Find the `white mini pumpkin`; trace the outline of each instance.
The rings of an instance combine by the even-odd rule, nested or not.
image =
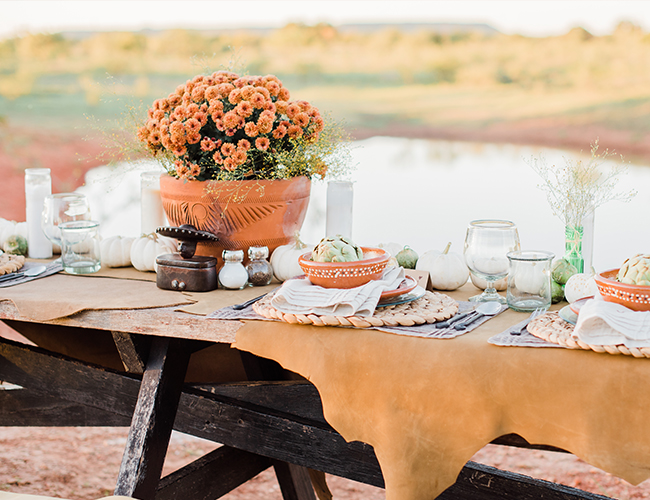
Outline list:
[[[10,221],[0,217],[0,246],[1,248],[8,237],[15,235],[22,236],[27,238],[27,222],[22,222]]]
[[[100,246],[101,260],[103,265],[110,268],[131,266],[131,258],[130,254],[132,245],[136,238],[132,237],[112,236],[101,241]]]
[[[599,295],[599,292],[593,275],[589,273],[578,273],[570,277],[564,287],[565,298],[567,302],[572,303],[582,298]]]
[[[433,288],[440,290],[454,290],[460,287],[466,283],[469,277],[469,271],[465,263],[463,256],[449,251],[451,243],[448,243],[444,251],[431,250],[424,253],[418,260],[416,266],[416,270],[428,271]]]
[[[161,236],[155,233],[151,233],[138,238],[132,243],[130,251],[130,259],[133,266],[140,271],[156,271],[156,259],[160,254],[172,253],[176,252],[176,245],[173,239]]]
[[[304,274],[298,262],[299,256],[309,251],[315,245],[305,244],[297,236],[294,242],[277,247],[273,252],[271,256],[270,261],[275,277],[282,282],[294,277]]]

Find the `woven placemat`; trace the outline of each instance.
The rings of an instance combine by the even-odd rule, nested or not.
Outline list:
[[[321,316],[313,314],[308,315],[283,313],[271,305],[272,293],[253,305],[254,311],[265,318],[279,320],[294,324],[309,324],[317,326],[352,326],[358,328],[373,328],[385,326],[391,327],[430,324],[448,319],[458,312],[458,302],[443,293],[426,291],[422,298],[403,304],[392,306],[377,308],[372,316],[367,317],[351,316]]]
[[[630,355],[639,358],[650,358],[650,348],[645,347],[641,348],[630,348],[622,344],[616,345],[598,345],[588,344],[572,336],[574,326],[561,318],[557,312],[548,312],[530,321],[528,326],[528,330],[532,335],[567,348],[589,350],[601,353],[618,354]]]

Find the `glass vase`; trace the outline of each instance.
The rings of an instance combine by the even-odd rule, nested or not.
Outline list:
[[[584,230],[583,226],[577,226],[567,225],[565,228],[565,253],[564,258],[577,269],[578,273],[582,273],[584,269],[584,261],[582,248],[583,246],[583,236]]]

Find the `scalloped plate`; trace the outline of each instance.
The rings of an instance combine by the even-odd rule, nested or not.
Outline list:
[[[409,276],[405,276],[404,280],[400,283],[398,287],[392,290],[387,290],[381,293],[380,301],[408,293],[414,289],[417,285],[417,281],[413,278]]]

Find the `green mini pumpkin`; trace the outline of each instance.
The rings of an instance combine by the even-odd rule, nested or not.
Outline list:
[[[4,243],[3,248],[4,251],[9,254],[20,255],[27,256],[28,250],[28,243],[26,238],[22,236],[18,235],[12,235],[7,238]]]

